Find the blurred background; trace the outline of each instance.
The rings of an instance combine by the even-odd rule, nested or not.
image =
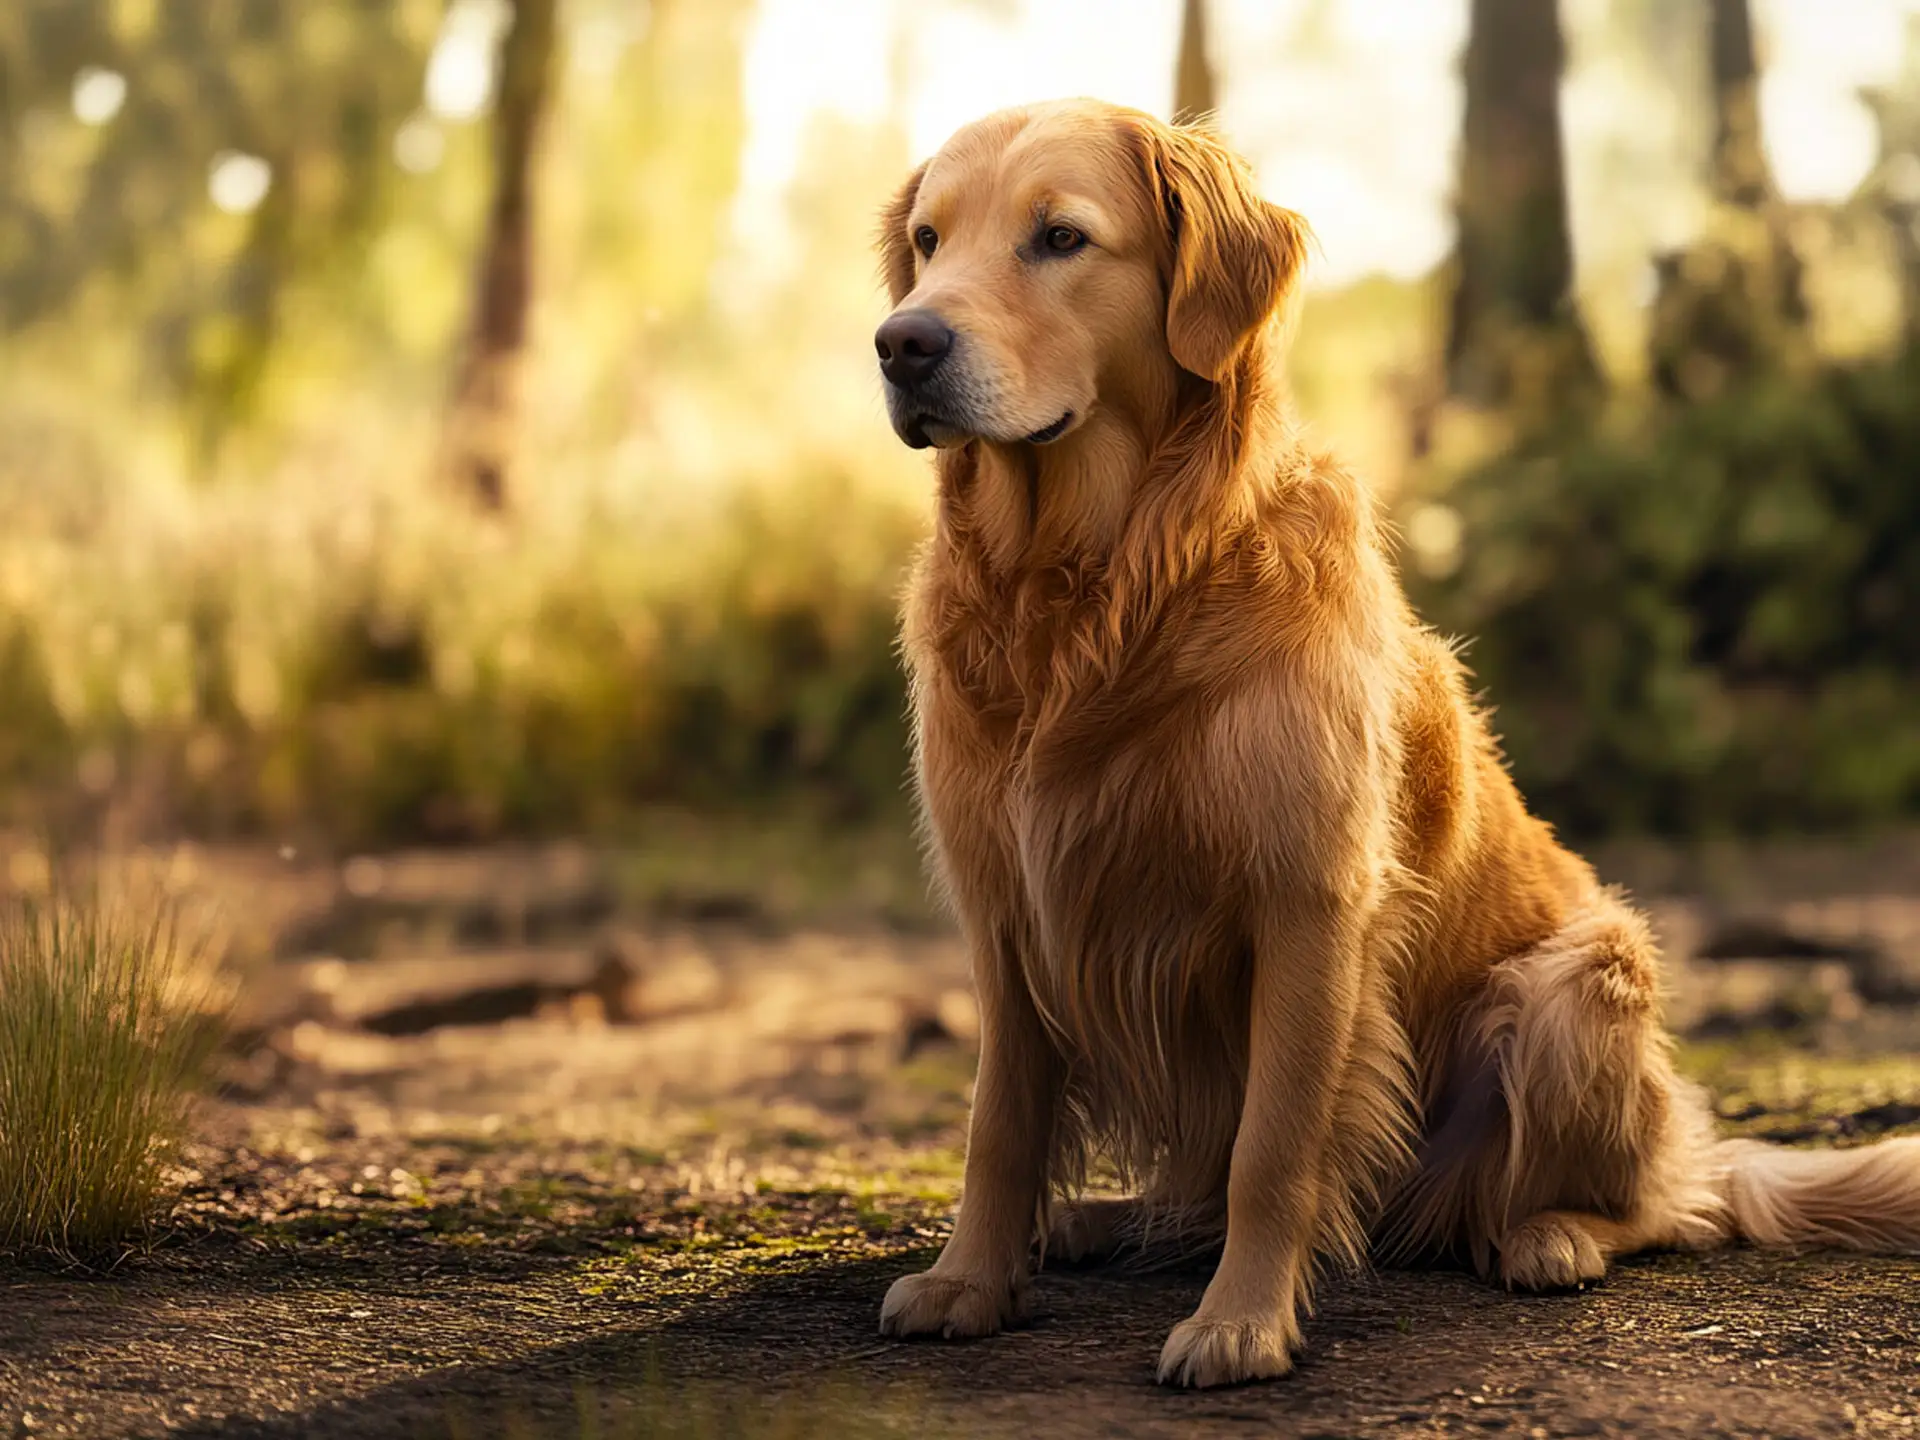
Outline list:
[[[1370,474],[1400,526],[1407,583],[1435,625],[1466,635],[1520,781],[1542,811],[1578,838],[1886,831],[1920,812],[1920,12],[1907,0],[793,0],[9,0],[0,31],[0,824],[92,844],[181,840],[271,846],[287,857],[566,837],[662,856],[676,886],[851,890],[865,906],[922,906],[904,787],[903,689],[892,647],[901,572],[929,517],[928,469],[886,427],[869,338],[884,309],[869,248],[875,214],[912,163],[977,114],[1007,103],[1084,92],[1169,115],[1214,110],[1273,198],[1307,214],[1321,241],[1292,370],[1300,404],[1324,440]]]
[[[101,1283],[59,1278],[0,1309],[0,1432],[85,1432],[365,1394],[337,1434],[446,1434],[450,1400],[492,1394],[573,1416],[583,1377],[625,1384],[661,1358],[698,1377],[755,1334],[865,1340],[884,1271],[940,1235],[958,1186],[979,1024],[964,946],[931,904],[913,831],[896,629],[902,574],[931,517],[931,471],[887,426],[871,337],[886,308],[871,247],[880,207],[953,129],[1000,105],[1088,93],[1167,115],[1208,113],[1320,236],[1290,370],[1313,431],[1378,487],[1416,605],[1465,649],[1529,800],[1646,905],[1666,955],[1667,1021],[1726,1133],[1825,1145],[1920,1127],[1920,0],[0,0],[0,1253],[108,1254],[166,1231],[199,1238]],[[707,1343],[679,1297],[742,1285]],[[1892,1388],[1845,1364],[1868,1427]],[[789,1261],[827,1289],[755,1289]],[[775,1434],[728,1424],[619,1433]],[[1850,1279],[1828,1299],[1873,1314]]]

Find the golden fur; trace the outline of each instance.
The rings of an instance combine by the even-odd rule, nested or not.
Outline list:
[[[1258,198],[1247,168],[1208,132],[1089,101],[1002,112],[965,129],[911,179],[886,214],[881,249],[895,309],[937,312],[956,336],[936,400],[889,388],[902,435],[939,440],[937,527],[912,580],[903,627],[916,731],[915,766],[931,853],[973,956],[983,1023],[962,1208],[935,1267],[896,1283],[882,1308],[885,1334],[984,1335],[1021,1313],[1032,1251],[1082,1259],[1157,1240],[1225,1239],[1219,1267],[1197,1311],[1166,1340],[1160,1379],[1206,1386],[1287,1372],[1317,1260],[1459,1255],[1515,1289],[1597,1280],[1610,1256],[1651,1247],[1817,1243],[1892,1250],[1920,1249],[1920,1140],[1823,1155],[1716,1142],[1701,1096],[1675,1074],[1658,1014],[1658,959],[1644,920],[1524,810],[1452,651],[1409,612],[1367,489],[1296,430],[1279,375],[1286,313],[1307,242],[1301,219]],[[1072,1202],[1094,1155],[1108,1156],[1140,1192],[1133,1201]],[[1083,249],[1040,254],[1053,223],[1087,236]]]

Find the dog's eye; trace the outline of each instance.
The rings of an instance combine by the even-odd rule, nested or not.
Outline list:
[[[938,243],[937,233],[929,226],[921,225],[914,233],[914,243],[924,258],[932,258]]]
[[[1082,248],[1087,242],[1087,237],[1073,227],[1065,225],[1053,225],[1046,230],[1044,239],[1047,250],[1056,254],[1070,254]]]

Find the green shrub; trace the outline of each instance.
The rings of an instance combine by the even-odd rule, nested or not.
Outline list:
[[[1411,582],[1417,603],[1440,630],[1468,637],[1467,661],[1486,690],[1516,778],[1545,815],[1575,832],[1711,833],[1872,825],[1920,815],[1920,356],[1757,384],[1709,404],[1667,412],[1628,435],[1602,433],[1534,443],[1461,479],[1446,497],[1464,521],[1460,567],[1447,579]]]
[[[0,598],[0,818],[88,836],[105,810],[149,833],[306,838],[339,848],[617,829],[655,807],[773,811],[839,820],[894,820],[904,813],[905,691],[893,647],[901,573],[924,522],[915,506],[822,466],[778,485],[746,485],[668,520],[625,525],[600,522],[571,490],[506,530],[424,489],[310,500],[299,488],[168,493],[98,521],[103,534],[26,526],[1,539]],[[142,573],[129,584],[116,571],[137,563]]]
[[[218,1033],[199,977],[165,907],[9,899],[0,903],[0,1251],[40,1251],[66,1257],[104,1256],[142,1235],[160,1210],[170,1160],[206,1073]]]

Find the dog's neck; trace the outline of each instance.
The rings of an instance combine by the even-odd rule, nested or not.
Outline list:
[[[1077,560],[1097,560],[1111,554],[1123,540],[1130,502],[1146,470],[1157,437],[1130,415],[1103,409],[1090,416],[1073,434],[1051,445],[974,443],[941,465],[941,506],[946,516],[977,541],[993,570],[1004,574]]]
[[[939,502],[944,543],[973,548],[990,571],[1009,578],[1049,567],[1122,566],[1139,538],[1218,534],[1225,515],[1246,499],[1251,457],[1279,453],[1293,422],[1282,390],[1270,381],[1270,357],[1256,344],[1219,384],[1176,371],[1116,403],[1103,402],[1071,435],[1049,445],[972,442],[938,457]],[[1140,555],[1134,560],[1158,566],[1162,557]]]

